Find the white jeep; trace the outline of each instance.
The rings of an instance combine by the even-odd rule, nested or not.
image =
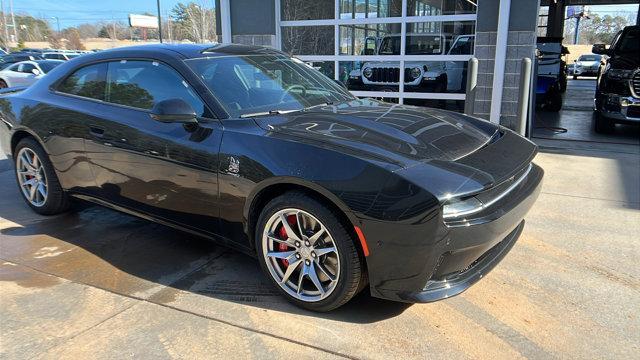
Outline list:
[[[404,90],[410,92],[464,92],[466,84],[466,62],[444,61],[421,61],[405,61],[404,78]],[[397,91],[400,77],[399,62],[388,62],[366,62],[358,69],[350,71],[347,85],[350,90]],[[407,34],[406,47],[406,55],[462,55],[473,54],[475,35],[463,35],[457,36],[447,51],[447,39],[443,34],[419,33],[417,34]],[[365,48],[362,55],[399,55],[401,38],[400,34],[391,34],[380,38],[368,37],[365,41]]]

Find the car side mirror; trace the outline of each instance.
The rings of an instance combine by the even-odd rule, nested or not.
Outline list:
[[[591,52],[595,54],[606,55],[607,55],[609,51],[608,50],[605,44],[599,43],[592,45],[592,49]]]
[[[31,73],[36,76],[40,75],[41,74],[40,70],[39,70],[35,68],[31,70]]]
[[[157,121],[165,123],[197,123],[196,113],[192,106],[182,99],[175,98],[161,101],[155,104],[152,109],[150,115],[151,118]]]

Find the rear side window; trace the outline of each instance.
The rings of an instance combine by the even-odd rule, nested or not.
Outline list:
[[[156,61],[134,60],[123,60],[109,63],[107,84],[108,102],[149,110],[159,101],[176,98],[180,98],[191,105],[199,117],[212,117],[207,115],[205,106],[190,85],[172,68]]]
[[[32,64],[28,63],[25,64],[21,64],[19,70],[17,71],[24,73],[32,73],[33,70],[37,68]]]
[[[106,78],[107,63],[100,63],[80,68],[68,77],[59,85],[57,90],[61,92],[90,98],[100,100],[105,100]]]

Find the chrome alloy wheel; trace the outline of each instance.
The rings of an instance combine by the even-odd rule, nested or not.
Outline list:
[[[289,208],[278,211],[270,217],[265,226],[262,237],[262,244],[264,260],[271,275],[281,288],[294,298],[307,302],[316,302],[324,299],[332,293],[338,282],[340,271],[340,264],[337,247],[332,237],[325,226],[314,216],[300,209]]]
[[[20,150],[17,155],[17,162],[16,167],[18,182],[24,196],[33,206],[40,207],[44,205],[47,199],[48,191],[48,184],[45,172],[41,161],[34,151],[25,147]]]

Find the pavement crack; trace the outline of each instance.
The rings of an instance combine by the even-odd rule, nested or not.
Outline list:
[[[29,359],[34,359],[42,355],[47,353],[51,350],[65,344],[79,336],[97,327],[115,317],[130,309],[139,304],[140,303],[134,303],[129,306],[94,324],[90,326],[63,340],[59,343],[48,348],[41,353],[33,356]],[[70,282],[74,283],[73,281]],[[54,276],[56,275],[51,275]]]
[[[619,200],[613,199],[609,199],[594,197],[582,196],[578,195],[564,194],[545,191],[540,192],[543,194],[559,196],[578,198],[583,199],[594,200],[612,202],[628,204],[640,204],[640,202],[636,201]]]

